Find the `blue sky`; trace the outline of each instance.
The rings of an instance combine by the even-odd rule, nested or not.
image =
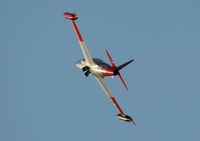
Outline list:
[[[148,140],[157,141],[186,141],[190,140],[195,141],[200,141],[200,114],[199,110],[200,104],[200,73],[199,56],[200,48],[200,2],[196,0],[168,0],[162,1],[158,0],[108,1],[104,0],[98,1],[82,0],[59,0],[55,1],[39,0],[32,1],[28,0],[0,0],[0,67],[0,141],[30,141],[81,140],[94,140],[98,141],[107,140],[131,140],[144,141]],[[71,23],[62,17],[63,12],[73,12],[76,11],[79,18],[77,24],[91,55],[109,62],[104,49],[108,50],[116,64],[119,65],[132,58],[136,60],[120,72],[129,88],[128,92],[118,78],[105,78],[105,81],[124,112],[132,117],[136,123],[136,128],[132,124],[119,121],[116,117],[118,111],[92,76],[87,78],[83,75],[82,71],[75,67],[75,62],[83,57],[82,53],[73,30]]]

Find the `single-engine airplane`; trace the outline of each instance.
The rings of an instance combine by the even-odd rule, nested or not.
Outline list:
[[[128,90],[127,86],[126,85],[119,72],[119,71],[130,63],[133,62],[133,59],[119,66],[116,66],[110,55],[107,50],[105,50],[112,65],[112,66],[107,63],[106,63],[100,59],[94,58],[92,58],[87,48],[79,31],[75,22],[76,19],[78,19],[76,13],[65,13],[63,14],[64,18],[71,20],[72,24],[79,42],[81,48],[84,56],[84,59],[81,60],[76,63],[76,66],[81,69],[84,73],[86,77],[90,74],[92,74],[97,80],[108,96],[117,108],[120,113],[117,115],[118,119],[128,122],[132,122],[135,126],[136,125],[132,118],[129,116],[124,114],[120,107],[106,85],[103,79],[104,77],[108,76],[112,76],[118,75],[126,89]]]

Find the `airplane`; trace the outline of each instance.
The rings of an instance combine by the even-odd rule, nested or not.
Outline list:
[[[65,19],[67,19],[71,20],[72,24],[74,29],[84,56],[84,59],[80,60],[76,63],[76,66],[81,69],[84,73],[86,77],[90,74],[95,77],[108,96],[117,108],[119,112],[119,114],[117,114],[117,118],[120,120],[127,122],[131,122],[135,125],[136,125],[132,118],[129,116],[124,114],[124,113],[111,93],[104,81],[104,77],[110,76],[112,77],[116,75],[118,75],[126,89],[128,90],[127,86],[126,85],[119,72],[119,70],[120,70],[129,64],[134,61],[133,59],[119,66],[116,66],[110,55],[107,50],[105,50],[112,65],[112,66],[100,59],[96,58],[92,58],[85,44],[81,35],[75,22],[78,18],[76,12],[72,13],[64,13],[63,15]]]

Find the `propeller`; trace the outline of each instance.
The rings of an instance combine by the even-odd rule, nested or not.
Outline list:
[[[110,61],[114,69],[114,71],[113,71],[115,75],[118,75],[123,84],[125,87],[128,90],[127,86],[126,85],[120,73],[119,73],[119,71],[122,67],[120,67],[118,68],[118,67],[117,68],[109,53],[108,53],[108,51],[105,49],[106,52],[108,56],[108,58],[110,59]],[[125,65],[125,66],[132,62],[133,60],[129,61],[128,64]],[[123,66],[124,67],[124,66]]]

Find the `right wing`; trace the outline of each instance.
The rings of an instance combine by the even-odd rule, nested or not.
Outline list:
[[[130,116],[125,115],[118,104],[115,99],[112,95],[105,83],[102,77],[98,76],[99,77],[95,77],[101,86],[112,101],[117,108],[120,113],[119,115],[118,113],[118,118],[121,120],[123,120],[127,122],[131,121],[135,126],[136,124],[135,123]]]
[[[105,83],[102,77],[98,76],[100,77],[95,77],[101,86],[109,97],[118,109],[121,115],[125,116],[125,115],[118,104],[115,99],[112,95]]]

